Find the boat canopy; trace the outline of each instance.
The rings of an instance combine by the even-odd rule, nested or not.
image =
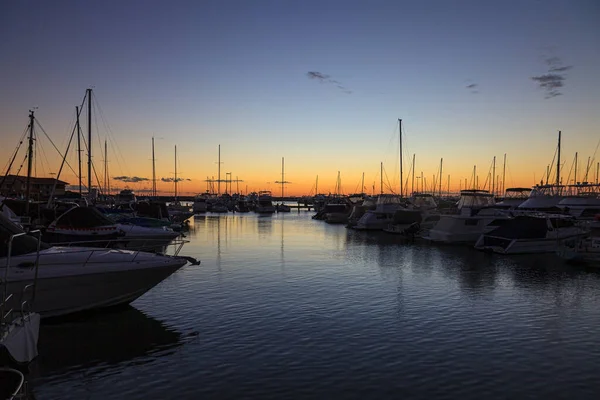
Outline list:
[[[116,223],[110,219],[99,211],[94,207],[74,207],[67,211],[50,224],[49,228],[51,227],[65,229],[90,228],[105,226],[112,226]]]
[[[513,188],[507,188],[505,192],[504,199],[514,199],[512,198],[520,199],[524,199],[528,198],[532,190],[531,188],[524,188],[517,187]]]
[[[419,194],[415,194],[410,198],[410,202],[416,207],[421,208],[436,208],[437,204],[432,195],[428,194],[418,193]]]
[[[391,204],[403,204],[404,202],[403,198],[401,196],[394,194],[380,194],[377,199],[377,203],[378,205]]]
[[[461,196],[458,202],[458,209],[469,208],[478,208],[489,207],[494,206],[495,202],[493,194],[489,193],[488,191],[478,190],[461,190]]]

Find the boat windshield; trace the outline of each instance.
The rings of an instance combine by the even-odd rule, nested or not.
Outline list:
[[[1,243],[0,248],[0,257],[6,257],[8,253],[8,242],[11,236],[23,232],[23,230],[9,220],[0,212],[0,239]],[[15,256],[18,255],[31,253],[37,251],[37,238],[29,235],[25,235],[14,238],[13,242],[11,255]],[[42,242],[40,245],[40,249],[46,249],[50,247]],[[4,267],[6,265],[0,265],[0,267]]]
[[[480,208],[493,206],[495,203],[493,195],[486,191],[477,191],[462,191],[461,196],[458,203],[458,209],[467,208]]]

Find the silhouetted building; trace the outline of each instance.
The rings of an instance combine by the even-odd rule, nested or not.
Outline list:
[[[65,193],[65,187],[69,183],[52,178],[48,178],[30,177],[30,196],[35,199],[40,198],[45,198],[49,197],[56,181],[55,196],[63,196]],[[9,175],[4,180],[4,176],[0,176],[0,182],[2,182],[2,186],[0,188],[0,194],[9,197],[16,197],[25,196],[26,190],[27,176]]]

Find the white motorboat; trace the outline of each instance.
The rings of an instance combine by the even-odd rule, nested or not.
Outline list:
[[[569,186],[570,194],[566,196],[558,203],[558,208],[580,220],[591,220],[598,214],[600,214],[600,185],[585,182]]]
[[[388,233],[401,234],[412,236],[419,232],[427,232],[440,220],[440,214],[437,210],[437,204],[431,194],[415,193],[409,199],[409,203],[407,207],[398,209],[395,213],[392,221],[383,230]]]
[[[545,185],[537,185],[532,188],[528,198],[516,207],[516,210],[528,212],[532,211],[547,212],[559,212],[561,211],[558,205],[564,198],[563,192],[565,187],[560,185],[552,184],[547,184]]]
[[[272,214],[276,211],[275,207],[272,202],[272,197],[270,191],[260,191],[258,195],[257,203],[254,211],[259,214]]]
[[[583,228],[576,225],[574,217],[557,214],[539,215],[518,215],[507,220],[502,220],[495,229],[480,236],[475,245],[476,249],[504,254],[521,254],[550,253],[555,252],[560,242],[564,240],[580,238],[588,232]]]
[[[530,188],[525,188],[516,187],[512,188],[506,188],[504,196],[501,201],[496,203],[494,207],[496,208],[507,209],[511,210],[515,209],[528,199],[531,193],[532,189]]]
[[[118,223],[117,226],[120,232],[122,232],[124,236],[116,243],[119,243],[119,247],[122,247],[129,249],[144,250],[158,248],[169,245],[172,241],[182,234],[166,226],[160,227],[146,227],[130,224]],[[121,246],[120,243],[124,244]]]
[[[478,240],[481,235],[490,231],[497,226],[488,226],[491,222],[500,219],[506,219],[510,217],[500,210],[494,208],[494,196],[487,191],[479,190],[462,190],[458,205],[459,214],[445,215],[441,215],[439,221],[429,231],[423,238],[432,242],[451,243],[473,244]]]
[[[400,196],[391,194],[382,194],[378,197],[376,206],[374,210],[367,210],[352,228],[359,230],[382,230],[388,226],[393,220],[394,215],[396,211],[404,207],[405,202]]]
[[[35,298],[31,306],[31,310],[40,314],[42,318],[66,315],[72,313],[126,304],[131,302],[151,289],[186,264],[195,260],[185,257],[174,256],[119,249],[114,249],[79,247],[52,247],[42,242],[39,254],[37,250],[39,241],[33,237],[23,234],[22,230],[0,215],[0,235],[6,238],[15,237],[10,255],[6,249],[0,253],[0,275],[5,274],[8,292],[21,294],[30,283],[35,280]],[[17,299],[13,298],[7,301],[7,307],[15,309],[20,307]]]
[[[589,230],[589,234],[583,237],[576,238],[562,241],[557,250],[557,254],[562,258],[568,262],[582,264],[596,267],[600,267],[600,214],[598,214],[594,221],[589,222],[587,226]]]

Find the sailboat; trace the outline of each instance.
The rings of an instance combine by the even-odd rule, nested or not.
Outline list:
[[[282,156],[282,166],[281,177],[281,181],[279,182],[276,181],[275,183],[280,183],[281,185],[281,203],[277,204],[276,207],[276,211],[279,212],[288,212],[292,211],[290,206],[283,203],[284,199],[284,185],[287,183],[291,183],[284,180],[284,159]]]
[[[177,146],[175,145],[175,159],[174,182],[174,202],[170,205],[168,207],[169,214],[174,221],[182,222],[188,219],[193,216],[193,212],[191,212],[189,204],[188,206],[181,204],[178,200],[178,192],[177,161]]]

